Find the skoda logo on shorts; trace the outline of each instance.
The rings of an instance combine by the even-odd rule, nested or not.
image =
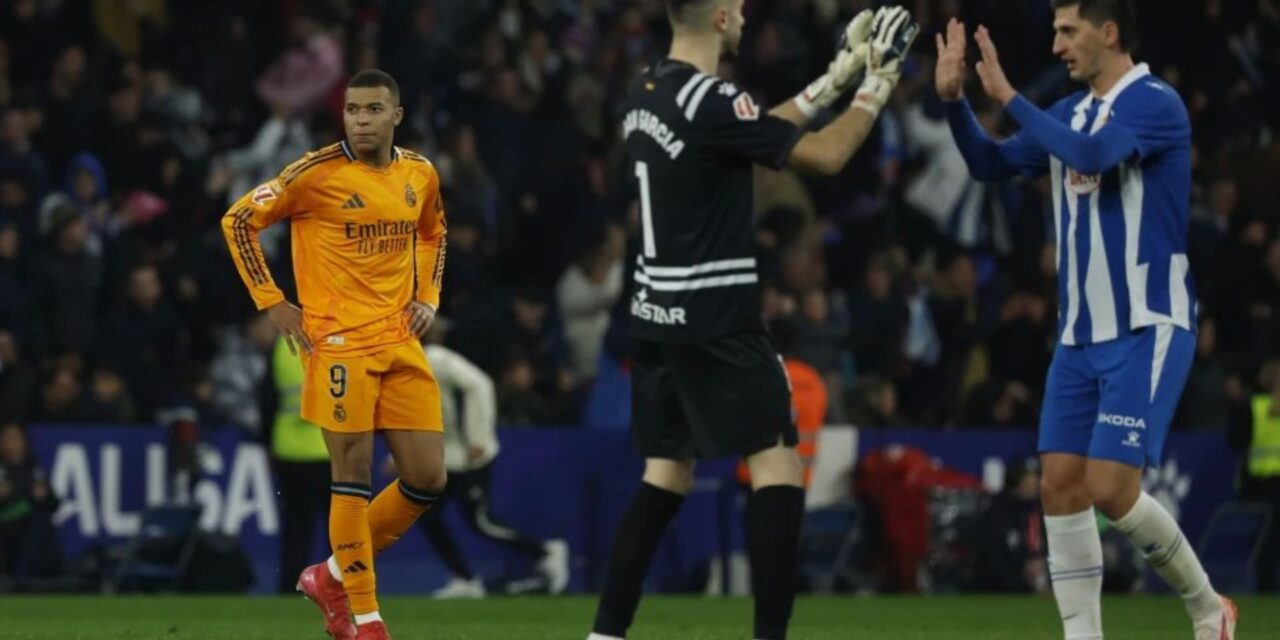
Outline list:
[[[335,405],[333,416],[334,420],[339,423],[346,422],[347,414],[344,407],[340,402]]]
[[[407,204],[411,207],[416,206],[416,195],[410,184],[405,184],[405,199]]]

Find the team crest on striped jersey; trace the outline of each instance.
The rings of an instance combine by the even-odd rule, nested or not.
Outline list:
[[[1086,195],[1091,194],[1099,189],[1101,185],[1101,174],[1084,175],[1068,167],[1065,173],[1064,184],[1065,188],[1071,192],[1081,195]]]
[[[415,192],[410,184],[406,183],[405,188],[405,199],[407,204],[411,207],[416,206],[417,200]]]
[[[746,121],[753,121],[758,120],[760,112],[758,107],[752,98],[749,93],[743,92],[733,102],[735,115],[739,120]]]
[[[256,188],[251,196],[251,200],[255,206],[261,207],[270,202],[277,199],[278,195],[274,186],[269,182],[261,185]]]

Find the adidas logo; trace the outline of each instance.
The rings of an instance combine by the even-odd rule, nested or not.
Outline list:
[[[346,568],[343,573],[349,574],[353,574],[368,570],[367,566],[362,563],[361,561],[357,560]]]
[[[358,193],[353,193],[349,199],[343,204],[342,209],[360,209],[365,208],[366,205],[361,197]]]

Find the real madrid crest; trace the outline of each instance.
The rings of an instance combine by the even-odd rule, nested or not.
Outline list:
[[[347,414],[343,405],[340,402],[335,405],[333,416],[334,420],[339,423],[346,422]]]
[[[405,188],[405,199],[407,204],[411,207],[416,206],[416,195],[411,185],[406,183]]]

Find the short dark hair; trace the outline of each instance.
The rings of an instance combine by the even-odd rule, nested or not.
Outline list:
[[[1052,5],[1054,10],[1071,7],[1078,6],[1080,16],[1099,28],[1107,21],[1115,22],[1118,28],[1120,49],[1125,52],[1130,52],[1137,47],[1137,36],[1135,11],[1131,0],[1053,0]]]
[[[673,22],[680,23],[686,22],[691,11],[704,10],[708,8],[713,4],[714,0],[666,0],[667,11],[670,18]]]
[[[384,87],[388,89],[394,101],[399,104],[400,94],[397,82],[391,75],[379,69],[365,69],[354,75],[347,84],[347,88],[369,88]]]

